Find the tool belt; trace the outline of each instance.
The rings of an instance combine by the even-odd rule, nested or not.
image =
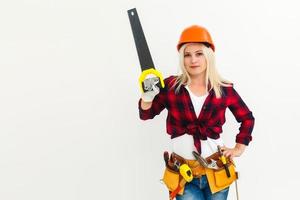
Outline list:
[[[174,153],[171,154],[170,158],[166,164],[166,166],[162,180],[165,184],[170,192],[170,196],[173,195],[170,199],[174,198],[174,192],[177,194],[182,195],[184,191],[184,187],[186,183],[181,175],[178,170],[178,166],[185,164],[189,166],[192,172],[194,178],[199,178],[203,175],[206,175],[208,180],[209,186],[212,193],[215,193],[224,189],[228,187],[238,178],[235,170],[235,166],[232,160],[227,159],[228,166],[230,177],[227,176],[225,169],[220,158],[220,154],[217,152],[210,156],[205,159],[209,164],[213,159],[216,163],[219,169],[214,169],[206,168],[200,164],[197,160],[189,160],[185,159],[178,155]],[[175,192],[179,188],[181,189]]]

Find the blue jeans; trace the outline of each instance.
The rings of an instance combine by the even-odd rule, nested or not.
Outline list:
[[[207,179],[207,178],[205,175],[200,178],[194,178],[191,182],[186,184],[185,187],[185,189],[183,195],[178,195],[176,196],[176,200],[226,200],[228,195],[229,189],[229,187],[216,193],[212,194],[209,187]]]

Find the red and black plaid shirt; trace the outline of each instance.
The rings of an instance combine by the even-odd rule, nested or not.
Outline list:
[[[152,119],[161,112],[165,107],[168,111],[168,114],[166,124],[167,133],[173,138],[186,134],[193,135],[194,141],[194,145],[200,153],[201,147],[200,139],[205,141],[208,137],[217,140],[222,132],[222,126],[225,122],[225,109],[228,107],[235,117],[237,121],[241,123],[240,125],[239,132],[236,136],[236,142],[247,145],[252,139],[251,133],[254,125],[254,118],[250,110],[233,87],[222,87],[222,91],[223,93],[221,98],[216,98],[213,90],[210,91],[203,105],[199,116],[197,117],[194,110],[193,105],[188,92],[185,87],[181,87],[178,94],[175,94],[175,87],[171,88],[174,82],[175,76],[171,76],[165,79],[165,88],[161,89],[159,94],[153,100],[151,108],[147,110],[143,110],[141,107],[141,98],[139,101],[139,113],[142,120]]]

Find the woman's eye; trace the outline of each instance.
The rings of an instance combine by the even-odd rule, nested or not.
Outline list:
[[[197,56],[199,56],[203,55],[203,53],[196,53]]]
[[[186,57],[190,56],[191,55],[187,54],[185,55],[183,56]]]

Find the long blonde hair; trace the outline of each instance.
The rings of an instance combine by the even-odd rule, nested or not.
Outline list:
[[[214,90],[216,97],[219,98],[222,96],[222,91],[221,86],[230,86],[231,83],[220,76],[216,68],[215,59],[215,55],[212,49],[203,44],[203,49],[202,49],[204,56],[206,60],[206,66],[207,64],[205,80],[207,90],[210,91],[210,90]],[[187,43],[182,46],[179,51],[179,64],[182,74],[176,77],[175,81],[173,85],[174,87],[177,85],[175,92],[177,95],[182,85],[187,85],[191,83],[191,79],[184,65],[184,53],[186,46],[190,43]]]

